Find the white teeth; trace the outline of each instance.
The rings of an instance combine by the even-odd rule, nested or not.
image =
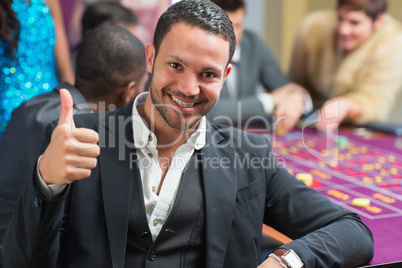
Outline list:
[[[196,103],[191,103],[183,102],[173,96],[171,96],[174,102],[181,106],[185,108],[189,108],[194,106],[195,104]]]

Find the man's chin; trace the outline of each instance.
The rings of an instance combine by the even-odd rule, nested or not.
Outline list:
[[[166,121],[169,126],[173,128],[178,130],[185,131],[192,129],[195,129],[198,125],[200,121],[201,117],[196,117],[198,118],[191,117],[193,118],[189,118],[183,121],[184,120],[168,120]]]
[[[350,43],[346,43],[341,45],[343,50],[344,50],[348,52],[354,50],[357,46],[354,44]]]

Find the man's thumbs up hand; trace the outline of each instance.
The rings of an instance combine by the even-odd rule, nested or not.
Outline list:
[[[75,125],[73,119],[73,100],[71,95],[68,90],[64,89],[61,89],[60,91],[61,109],[59,118],[58,125],[66,124],[72,126],[70,127],[75,128]]]
[[[73,119],[73,101],[71,95],[67,89],[60,90],[61,108],[58,124],[52,134],[51,140],[39,163],[39,171],[44,181],[48,184],[66,185],[78,180],[88,178],[91,173],[91,169],[95,168],[97,164],[97,157],[100,153],[100,149],[97,143],[99,139],[99,134],[90,129],[80,128],[76,128]]]

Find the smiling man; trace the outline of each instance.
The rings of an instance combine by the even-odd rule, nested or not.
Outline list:
[[[150,92],[151,98],[148,98],[145,104],[144,116],[150,124],[150,110],[153,105],[158,111],[156,121],[160,121],[164,120],[170,127],[180,132],[184,129],[188,129],[195,128],[199,122],[200,118],[208,113],[218,100],[220,91],[223,83],[232,67],[228,63],[231,56],[229,53],[230,49],[230,45],[228,41],[223,38],[217,38],[204,30],[195,26],[184,23],[177,23],[166,36],[158,49],[158,57],[156,57],[156,48],[152,45],[147,45],[147,64],[148,70],[152,75]],[[203,39],[203,44],[198,41]],[[222,53],[222,51],[228,51],[228,53]],[[198,55],[204,55],[200,58]]]
[[[353,123],[362,124],[372,121],[386,121],[397,95],[402,86],[402,25],[386,13],[387,7],[387,0],[337,0],[337,11],[322,11],[313,13],[306,18],[302,25],[295,43],[290,72],[292,79],[306,88],[312,96],[315,108],[320,108],[321,120],[317,123],[317,127],[322,130],[332,130],[337,128],[341,122],[345,120]]]
[[[161,16],[155,32],[154,43],[146,47],[146,60],[148,71],[152,74],[149,93],[140,94],[130,105],[99,116],[95,115],[71,116],[72,100],[67,91],[61,91],[62,107],[59,120],[49,127],[46,138],[48,145],[38,163],[36,172],[24,189],[4,240],[4,267],[258,267],[259,263],[263,221],[296,240],[277,249],[262,263],[261,267],[283,267],[285,262],[290,267],[354,267],[368,262],[373,256],[373,242],[371,233],[356,214],[347,211],[289,174],[285,168],[277,164],[268,140],[261,135],[249,134],[233,128],[215,125],[206,121],[205,115],[217,101],[223,84],[231,68],[229,63],[234,52],[236,43],[232,24],[224,11],[210,1],[186,0],[173,5]]]

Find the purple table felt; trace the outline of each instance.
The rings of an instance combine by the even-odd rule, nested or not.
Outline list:
[[[375,255],[370,264],[377,264],[398,261],[402,261],[402,148],[402,137],[391,136],[374,134],[367,138],[353,135],[352,131],[341,130],[337,133],[329,135],[320,133],[313,129],[295,130],[283,136],[268,134],[278,162],[282,163],[292,174],[309,173],[313,174],[313,188],[327,196],[334,202],[353,212],[359,214],[363,221],[370,229],[374,235]],[[370,200],[370,205],[365,207],[355,207],[350,204],[354,198],[366,198]],[[347,147],[340,147],[336,141],[338,135],[348,139]],[[268,135],[266,131],[257,129],[250,132]]]

